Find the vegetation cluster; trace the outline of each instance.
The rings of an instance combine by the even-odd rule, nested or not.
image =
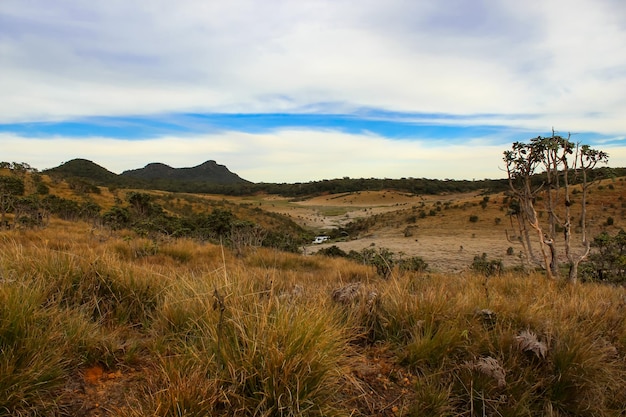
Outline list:
[[[371,248],[365,248],[360,251],[351,250],[347,253],[335,245],[320,249],[316,254],[321,256],[346,258],[362,264],[373,266],[380,277],[387,279],[391,276],[396,265],[402,271],[425,272],[429,265],[419,256],[403,258],[401,254],[397,254],[387,248],[382,247],[377,249]]]
[[[251,183],[236,176],[226,184],[222,178],[218,181],[200,180],[195,177],[172,179],[172,175],[152,176],[149,179],[126,175],[117,175],[90,161],[79,159],[68,162],[58,167],[46,170],[42,173],[55,177],[65,179],[79,179],[98,186],[112,186],[131,189],[158,190],[171,192],[215,194],[230,196],[252,195],[262,193],[296,198],[315,195],[367,191],[394,190],[419,195],[423,194],[430,195],[476,191],[495,193],[507,190],[508,184],[506,179],[457,180],[451,179],[403,178],[397,179],[383,178],[351,178],[347,177],[300,183]],[[542,184],[545,180],[545,174],[538,172],[532,179],[533,184]],[[607,176],[606,169],[599,169],[591,173],[591,180],[598,176]],[[626,168],[614,168],[613,176],[626,176]]]
[[[64,197],[49,193],[49,187],[42,179],[42,175],[30,168],[20,171],[10,164],[5,163],[7,175],[0,175],[0,213],[4,228],[44,227],[50,220],[51,215],[67,220],[81,220],[113,230],[129,229],[143,236],[155,239],[160,236],[193,238],[202,241],[220,242],[241,252],[247,247],[265,246],[298,253],[303,242],[309,240],[310,234],[285,217],[247,207],[234,207],[234,204],[223,201],[203,201],[202,209],[195,211],[192,205],[195,198],[189,196],[184,198],[130,190],[123,193],[115,191],[114,203],[107,208],[95,202],[92,196],[101,194],[100,188],[73,177],[65,181],[71,195]],[[239,219],[235,213],[238,209],[246,219]],[[12,214],[11,223],[7,217]]]
[[[618,416],[626,414],[626,290],[623,285],[626,233],[603,233],[583,244],[590,252],[589,263],[580,263],[584,283],[575,284],[545,276],[550,264],[506,270],[500,261],[478,255],[463,274],[432,273],[424,260],[379,247],[347,252],[331,245],[315,257],[295,253],[309,232],[282,217],[253,206],[186,195],[99,187],[75,178],[52,180],[24,164],[1,164],[0,181],[0,416],[76,415],[147,416]],[[560,211],[550,212],[549,198],[559,207],[585,195],[585,181],[559,195],[552,181],[546,195],[532,185],[535,177],[520,177],[516,170],[509,183],[510,193],[498,203],[484,195],[475,208],[480,214],[498,204],[514,219],[578,236],[577,228],[559,221]],[[443,203],[428,207],[413,207],[399,213],[405,237],[411,237],[419,222],[454,208]],[[382,214],[335,232],[342,237],[393,220]],[[519,178],[534,198],[527,202],[517,190]],[[482,214],[474,222],[463,216],[463,223],[482,223]],[[564,178],[558,169],[551,181]],[[567,212],[568,219],[582,212]]]
[[[507,186],[506,180],[442,180],[419,178],[385,179],[367,178],[352,179],[348,177],[302,183],[253,183],[243,180],[231,173],[234,177],[230,180],[223,179],[225,174],[218,176],[214,182],[208,176],[206,180],[199,180],[196,175],[187,177],[180,171],[191,170],[187,168],[176,169],[170,168],[158,175],[117,175],[90,161],[79,159],[68,162],[58,167],[47,170],[43,172],[53,177],[65,179],[78,179],[89,182],[94,185],[136,189],[159,190],[174,192],[218,194],[232,196],[250,195],[262,193],[294,197],[300,197],[323,194],[332,194],[371,190],[382,190],[391,189],[416,194],[430,194],[463,192],[479,190],[504,191]],[[173,171],[181,173],[177,176],[172,174]],[[161,164],[150,164],[156,166]]]

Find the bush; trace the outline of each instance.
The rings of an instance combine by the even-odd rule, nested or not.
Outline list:
[[[401,259],[398,263],[399,267],[401,271],[420,272],[424,272],[428,268],[428,264],[420,257],[416,256],[417,257],[413,257],[405,259]]]
[[[592,246],[595,250],[588,258],[587,262],[581,264],[581,276],[586,280],[605,281],[619,283],[626,282],[626,233],[622,228],[618,233],[612,236],[608,233],[604,232],[593,238]]]
[[[386,248],[380,248],[377,250],[370,248],[366,248],[357,253],[352,250],[348,256],[367,265],[374,266],[378,275],[386,279],[390,277],[392,272],[395,261],[393,252]]]
[[[470,222],[474,223],[478,222],[478,216],[476,215],[470,215],[469,220]]]
[[[489,277],[489,276],[498,275],[502,272],[504,268],[501,260],[487,260],[487,254],[483,252],[482,256],[475,256],[471,265],[470,269],[474,271]]]
[[[335,245],[325,248],[323,248],[316,252],[317,255],[321,255],[331,257],[348,257],[348,254],[337,246]]]
[[[39,182],[36,187],[36,193],[40,195],[48,195],[49,193],[49,188],[45,183],[41,182]]]

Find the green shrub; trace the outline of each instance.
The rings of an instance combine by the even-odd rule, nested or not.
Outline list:
[[[316,254],[331,257],[348,257],[348,254],[337,246],[335,245],[329,247],[323,248],[317,251]]]
[[[427,271],[428,265],[423,258],[416,256],[417,257],[412,257],[404,259],[398,260],[398,265],[400,270],[406,272],[408,271],[413,272],[422,272]]]
[[[378,275],[386,279],[390,277],[395,263],[395,254],[387,248],[379,248],[378,250],[371,248],[363,248],[360,252],[352,251],[348,254],[348,257],[364,264],[374,266]]]
[[[501,274],[504,268],[501,260],[488,260],[486,255],[488,254],[484,253],[480,256],[476,255],[473,260],[472,264],[470,265],[470,269],[487,277]]]

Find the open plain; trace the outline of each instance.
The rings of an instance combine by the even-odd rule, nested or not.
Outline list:
[[[276,196],[258,196],[232,200],[236,202],[252,202],[266,210],[287,216],[300,225],[321,235],[328,234],[334,229],[344,229],[352,222],[369,219],[368,227],[356,233],[348,234],[321,244],[310,244],[303,247],[304,254],[313,254],[320,249],[335,245],[346,252],[371,247],[383,247],[404,255],[422,257],[433,271],[446,272],[460,272],[467,269],[475,257],[486,254],[488,259],[500,259],[506,267],[519,266],[523,261],[522,247],[517,238],[517,222],[510,216],[508,203],[505,194],[460,193],[437,195],[415,195],[389,190],[385,191],[366,191],[318,196],[304,199],[292,199]],[[617,180],[606,180],[592,191],[593,199],[589,205],[591,235],[595,236],[602,231],[617,231],[626,224],[623,198],[626,194],[626,185],[621,177]],[[614,220],[611,226],[606,225],[609,216]]]

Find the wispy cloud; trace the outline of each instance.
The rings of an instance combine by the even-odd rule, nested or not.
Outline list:
[[[100,2],[3,0],[0,6],[0,96],[0,132],[26,144],[38,138],[49,144],[56,137],[96,149],[107,139],[127,147],[144,145],[146,164],[168,154],[162,144],[187,143],[196,137],[229,138],[219,143],[245,142],[257,156],[267,153],[263,146],[291,131],[309,139],[334,137],[323,145],[342,150],[340,140],[357,148],[372,145],[372,138],[397,146],[438,149],[446,156],[468,142],[500,147],[508,142],[550,132],[551,127],[611,146],[621,145],[626,134],[626,55],[621,52],[626,42],[626,6],[619,0],[516,2],[507,0],[445,1],[362,0],[357,7],[349,0],[264,1],[236,0],[226,2],[145,0]],[[373,168],[398,165],[393,158],[369,165],[371,176],[392,176],[391,172]],[[294,157],[323,159],[328,151],[319,145],[308,154],[290,153]],[[286,181],[300,175],[282,166],[280,176]],[[2,142],[2,159],[19,159]],[[464,177],[483,177],[469,168]],[[231,166],[217,157],[217,148],[209,158]],[[413,161],[426,168],[430,165],[419,158]],[[404,154],[416,155],[403,147]]]

